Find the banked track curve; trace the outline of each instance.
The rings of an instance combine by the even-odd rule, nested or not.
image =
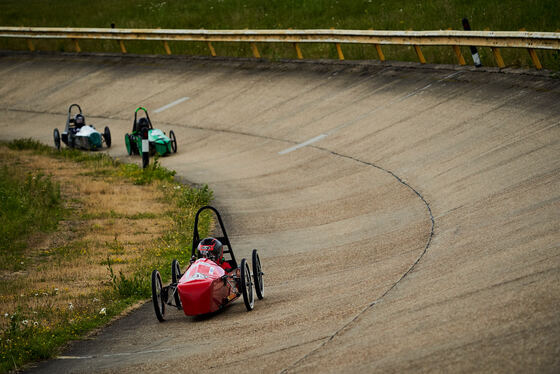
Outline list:
[[[0,107],[3,138],[18,137],[20,132],[47,142],[58,115],[53,110],[79,94],[85,107],[92,108],[96,124],[110,124],[116,133],[130,131],[129,108],[139,101],[155,109],[193,92],[189,101],[157,116],[162,126],[188,123],[179,128],[178,139],[189,139],[178,155],[161,161],[189,180],[214,185],[218,202],[224,204],[237,242],[261,248],[271,270],[270,297],[248,316],[236,306],[204,323],[187,323],[179,316],[162,326],[145,324],[152,314],[146,307],[104,331],[96,341],[87,341],[70,352],[73,356],[100,357],[85,364],[93,371],[141,372],[161,368],[162,362],[180,365],[188,356],[189,368],[199,372],[228,367],[234,356],[250,371],[366,371],[465,370],[508,371],[510,361],[518,368],[555,368],[560,324],[554,307],[559,299],[547,292],[560,267],[554,251],[557,191],[559,166],[557,155],[560,91],[558,82],[545,77],[478,71],[412,67],[292,64],[180,62],[166,59],[142,61],[78,57],[71,61],[56,57],[0,59]],[[396,203],[406,207],[408,194],[418,201],[418,212],[426,221],[410,234],[424,239],[399,273],[372,274],[383,288],[369,294],[364,286],[360,295],[362,306],[347,298],[351,312],[337,318],[327,312],[342,307],[330,298],[327,311],[286,290],[297,285],[307,297],[314,297],[304,283],[310,281],[305,253],[316,259],[316,286],[328,280],[334,286],[343,279],[331,263],[347,266],[340,250],[366,241],[376,256],[384,253],[367,240],[373,238],[386,248],[399,245],[387,240],[406,231],[380,236],[370,233],[354,242],[336,237],[332,220],[353,235],[361,231],[360,221],[346,218],[354,210],[362,212],[378,204],[361,206],[355,198],[389,199],[394,181],[402,195]],[[345,122],[355,117],[353,127],[281,157],[277,154],[288,145],[297,145]],[[122,352],[144,352],[143,344],[160,353],[145,357],[138,355],[103,357],[104,348]],[[245,335],[236,347],[221,347],[214,335],[220,332],[225,340]],[[301,241],[303,231],[313,236],[308,251],[289,249]],[[388,257],[386,262],[368,264],[388,271],[391,261],[405,264],[404,258]],[[43,367],[79,370],[84,364],[65,362]],[[527,345],[546,342],[538,354],[517,344],[521,340]],[[291,199],[307,207],[309,219],[288,203]],[[190,355],[176,351],[168,344],[172,335],[174,345],[189,346]],[[222,144],[210,157],[203,152],[209,144]],[[362,223],[380,225],[371,215],[360,215]],[[117,139],[111,154],[122,158],[122,146]],[[329,234],[329,249],[320,249],[324,233]],[[385,195],[369,195],[369,188],[385,190]],[[305,308],[311,308],[311,317],[298,320]],[[29,92],[27,74],[39,88]],[[224,358],[208,366],[208,359],[217,355]],[[284,268],[293,270],[295,275],[274,273]],[[74,74],[70,82],[60,66]],[[288,246],[264,246],[264,240]],[[126,87],[126,97],[112,94]],[[351,210],[337,210],[342,200]],[[510,294],[524,303],[512,305]],[[138,327],[149,341],[133,332]],[[331,321],[329,329],[320,330],[325,321]],[[191,346],[193,341],[206,342],[199,347]],[[398,218],[415,219],[403,213]]]
[[[280,373],[285,373],[294,368],[326,344],[331,341],[345,329],[347,328],[363,314],[372,308],[378,303],[406,277],[422,259],[428,250],[434,234],[435,221],[428,201],[423,197],[421,193],[408,183],[402,177],[397,175],[393,172],[375,164],[365,161],[324,148],[311,145],[312,148],[329,153],[337,157],[348,159],[353,161],[382,171],[390,175],[400,183],[410,189],[424,204],[431,223],[430,231],[428,240],[422,252],[396,282],[391,285],[383,294],[372,301],[362,310],[357,313],[352,319],[336,329],[335,331],[326,338],[317,338],[321,343],[287,368],[281,370]],[[261,139],[271,140],[288,144],[298,144],[288,139],[283,139],[272,137],[261,136],[243,132],[238,132],[234,130],[220,130],[214,129],[210,130],[199,127],[194,127],[178,123],[165,123],[164,125],[177,128],[178,127],[221,133],[232,134],[240,136],[255,137]],[[61,116],[65,113],[48,112],[24,111],[28,113],[56,115]],[[121,118],[101,117],[96,117],[96,119],[118,120],[122,120]]]

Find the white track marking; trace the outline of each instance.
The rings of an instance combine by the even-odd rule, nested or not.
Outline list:
[[[87,356],[58,356],[57,359],[68,360],[94,359],[95,358],[107,358],[123,356],[127,356],[140,354],[153,353],[158,353],[170,351],[173,349],[171,348],[162,349],[150,350],[131,352],[127,352],[111,354],[107,354]]]
[[[68,360],[86,359],[91,359],[95,357],[93,356],[59,356],[55,359]]]
[[[296,145],[278,152],[279,155],[283,155],[291,152],[308,145],[318,141],[328,136],[327,134],[321,134],[317,136],[304,142],[300,143]]]
[[[174,106],[183,102],[189,100],[189,97],[183,97],[166,105],[155,110],[154,109],[154,113],[159,113]]]
[[[385,108],[391,105],[405,100],[410,97],[415,95],[431,87],[433,83],[431,83],[421,88],[416,89],[409,93],[405,95],[392,100],[385,104],[379,107],[377,107],[367,112],[348,122],[342,124],[326,132],[308,140],[291,147],[278,152],[279,155],[283,155],[291,152],[323,139],[324,138],[337,132],[344,128],[352,125],[366,117],[377,111]],[[455,72],[440,79],[435,82],[438,83],[462,73],[460,70],[459,72]]]

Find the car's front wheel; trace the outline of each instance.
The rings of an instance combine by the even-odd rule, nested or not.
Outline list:
[[[169,137],[171,142],[171,146],[173,153],[176,153],[177,151],[177,142],[176,137],[173,130],[171,130],[169,134]]]
[[[157,270],[153,270],[151,278],[152,295],[152,299],[155,312],[157,318],[160,322],[164,321],[165,310],[166,298],[164,294],[162,283],[161,275]]]
[[[59,131],[56,127],[53,132],[54,143],[56,148],[59,150],[60,150],[61,146],[61,139]]]
[[[248,263],[247,263],[246,259],[242,259],[240,267],[241,288],[242,290],[243,298],[247,311],[253,310],[254,306],[253,284],[250,272]]]
[[[107,147],[109,148],[110,147],[112,142],[111,139],[111,135],[110,131],[108,127],[105,127],[103,136]]]
[[[252,262],[253,274],[255,289],[258,299],[263,299],[264,295],[263,273],[259,256],[256,249],[253,249],[252,254]]]

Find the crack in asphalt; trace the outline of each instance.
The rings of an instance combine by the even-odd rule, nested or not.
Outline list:
[[[410,274],[426,253],[431,244],[432,239],[434,235],[435,221],[431,208],[428,202],[421,193],[393,172],[375,164],[365,161],[324,148],[316,146],[309,146],[312,148],[329,153],[335,156],[351,160],[377,169],[387,173],[394,177],[399,183],[405,186],[415,193],[422,201],[425,205],[429,215],[431,223],[431,228],[428,240],[421,254],[404,274],[389,288],[379,297],[369,304],[348,322],[334,332],[329,338],[325,340],[314,349],[306,354],[287,368],[283,369],[279,373],[286,373],[290,370],[295,368],[306,359],[314,354],[326,345],[351,325],[358,320],[359,317],[379,303],[409,274]]]
[[[294,348],[300,347],[308,344],[327,339],[330,337],[327,335],[300,343],[281,348],[264,353],[256,356],[251,356],[254,357],[261,357],[288,350]],[[239,363],[246,362],[246,358],[245,358],[233,361],[229,361],[228,363],[224,365],[220,365],[210,366],[210,369],[214,369],[219,368],[225,366],[229,366],[234,363]]]

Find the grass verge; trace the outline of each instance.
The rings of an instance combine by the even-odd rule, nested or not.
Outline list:
[[[213,193],[206,187],[194,188],[174,182],[174,172],[155,163],[145,171],[135,165],[122,164],[101,153],[88,153],[65,149],[60,152],[32,140],[22,139],[0,146],[0,184],[2,191],[1,219],[23,222],[4,226],[5,234],[15,239],[3,244],[0,253],[0,373],[21,368],[25,363],[53,357],[65,343],[103,325],[132,305],[150,296],[150,271],[159,267],[164,278],[170,279],[170,261],[176,257],[185,264],[189,257],[194,215],[199,207],[210,203]],[[207,232],[211,224],[210,215],[201,219],[201,229]]]
[[[23,269],[22,255],[27,243],[27,238],[39,232],[46,232],[54,230],[64,212],[60,192],[60,186],[49,177],[41,173],[28,172],[12,165],[2,165],[0,169],[0,238],[4,239],[0,243],[0,268],[15,271]]]
[[[391,1],[369,0],[226,0],[177,1],[145,0],[97,1],[75,0],[70,3],[63,0],[29,0],[23,1],[5,0],[0,3],[0,26],[110,27],[111,23],[123,28],[228,29],[327,29],[332,27],[337,29],[418,30],[462,29],[461,18],[468,17],[474,30],[515,31],[521,29],[553,32],[560,29],[560,3],[556,0],[513,0],[506,2],[495,0],[475,0]],[[291,44],[259,44],[260,53],[267,58],[296,58],[296,53]],[[229,43],[213,43],[219,56],[250,57],[252,53],[249,44]],[[305,58],[338,58],[333,44],[306,44],[301,46]],[[429,63],[457,63],[451,47],[431,47],[422,49]],[[343,45],[345,59],[378,59],[375,47],[366,45]],[[169,42],[174,54],[210,55],[206,43]],[[507,66],[533,66],[525,49],[503,49],[502,54]],[[418,61],[413,47],[383,47],[388,60]],[[79,43],[83,51],[120,52],[118,41],[84,41]],[[166,53],[161,42],[133,42],[125,42],[130,53]],[[34,40],[38,50],[74,51],[75,46],[71,40]],[[559,51],[538,51],[539,58],[545,67],[558,70],[560,66]],[[27,49],[26,40],[0,39],[0,49]],[[490,48],[479,48],[483,64],[487,66],[496,66]],[[470,61],[469,48],[462,48],[463,55]]]

